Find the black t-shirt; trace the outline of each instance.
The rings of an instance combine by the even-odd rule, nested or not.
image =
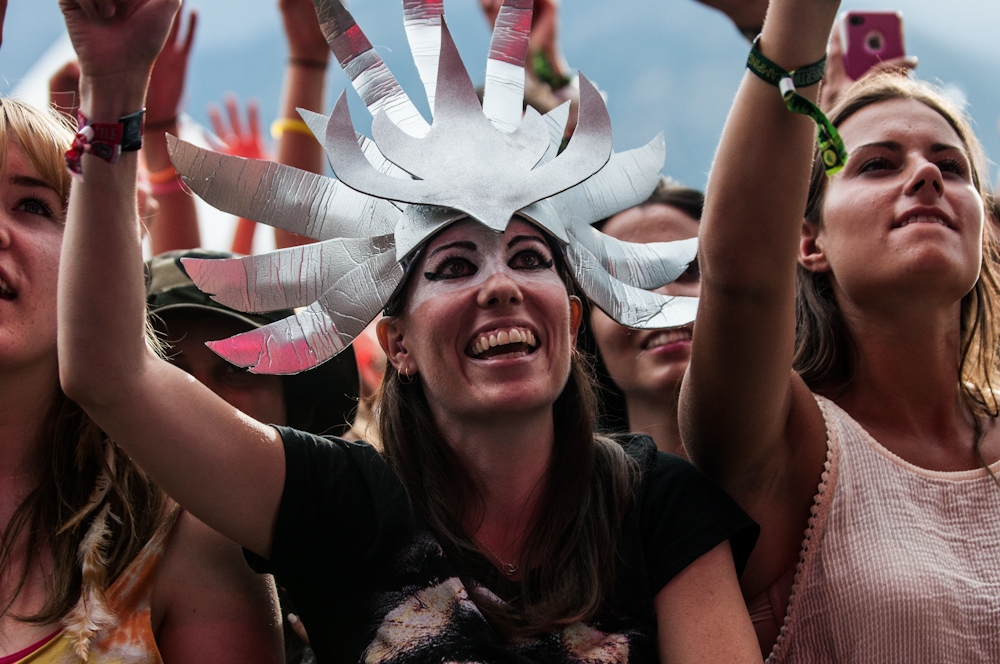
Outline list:
[[[760,529],[725,493],[681,458],[659,452],[645,435],[618,439],[643,469],[642,484],[637,499],[625,519],[615,572],[615,592],[593,619],[539,637],[513,643],[500,640],[469,597],[457,571],[422,520],[416,515],[397,476],[371,446],[279,427],[286,454],[286,479],[269,562],[247,550],[246,557],[255,571],[274,574],[294,602],[320,662],[407,664],[450,662],[511,663],[658,662],[653,596],[681,570],[724,540],[730,540],[738,573],[742,571]],[[516,597],[519,588],[482,557],[470,576],[500,599]]]

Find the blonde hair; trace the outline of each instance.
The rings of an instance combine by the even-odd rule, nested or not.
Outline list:
[[[8,141],[14,139],[22,147],[41,180],[58,192],[65,204],[68,198],[72,178],[66,167],[63,154],[73,140],[76,129],[66,117],[52,110],[37,109],[23,102],[7,98],[0,98],[0,136],[8,140],[0,140],[0,173],[5,169]]]
[[[17,507],[0,536],[0,575],[12,579],[0,615],[8,613],[25,584],[30,567],[46,552],[52,558],[53,570],[47,584],[47,596],[41,609],[31,616],[14,616],[22,621],[45,624],[62,617],[68,634],[74,639],[76,653],[86,661],[91,639],[102,628],[115,621],[103,598],[108,584],[128,566],[156,530],[163,512],[164,495],[74,402],[57,389],[36,441],[46,462],[39,483]],[[75,135],[71,124],[53,111],[38,109],[19,101],[0,97],[0,173],[5,168],[8,142],[16,139],[41,178],[67,201],[71,180],[62,157]],[[21,537],[25,537],[26,558],[21,570],[11,570],[13,550]]]

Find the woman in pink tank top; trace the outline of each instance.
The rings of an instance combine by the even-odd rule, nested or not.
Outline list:
[[[762,525],[762,534],[741,582],[769,662],[1000,662],[1000,432],[997,428],[998,293],[996,240],[987,224],[981,150],[964,114],[935,89],[896,74],[868,77],[849,90],[830,114],[848,153],[839,173],[835,138],[816,152],[817,123],[801,113],[817,97],[820,66],[839,4],[831,0],[774,0],[727,124],[709,184],[700,247],[702,290],[690,367],[681,398],[682,432],[692,459],[723,486]],[[778,89],[782,69],[798,71]]]

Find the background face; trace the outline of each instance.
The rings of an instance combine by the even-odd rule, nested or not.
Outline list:
[[[165,339],[169,343],[168,356],[171,361],[214,392],[232,406],[263,423],[286,425],[286,409],[281,376],[253,374],[242,368],[232,365],[209,349],[205,342],[222,339],[248,330],[247,324],[227,315],[195,310],[165,311],[161,318],[166,325]]]
[[[678,388],[690,358],[691,326],[676,330],[633,330],[619,324],[595,307],[591,315],[592,330],[604,363],[610,376],[627,397],[640,395],[651,396]],[[604,226],[603,231],[616,238],[631,242],[652,242],[680,240],[698,236],[699,223],[675,207],[661,204],[651,204],[630,209],[616,215]],[[700,284],[695,273],[683,274],[676,282],[656,290],[665,294],[697,297]]]
[[[600,0],[568,0],[561,5],[560,43],[571,67],[579,69],[607,93],[616,150],[632,149],[646,143],[663,130],[668,151],[664,171],[686,185],[703,189],[721,129],[742,76],[749,45],[725,16],[694,1],[628,0],[616,3]],[[907,51],[920,57],[919,75],[926,80],[939,80],[969,100],[981,137],[994,161],[1000,161],[1000,137],[995,129],[1000,106],[1000,40],[996,40],[996,26],[1000,25],[1000,4],[992,0],[965,0],[945,5],[939,0],[844,0],[842,10],[902,10]],[[192,0],[189,4],[200,11],[201,21],[190,68],[186,112],[207,126],[206,103],[220,101],[224,92],[260,99],[265,126],[276,117],[286,50],[275,0]],[[0,59],[1,94],[13,90],[64,31],[57,3],[16,0],[9,6]],[[405,40],[400,0],[351,0],[349,9],[420,110],[428,110]],[[489,41],[488,27],[475,0],[445,0],[448,23],[474,82],[482,84]],[[334,63],[328,78],[328,107],[349,82]],[[358,130],[366,132],[369,116],[352,90],[347,94]]]

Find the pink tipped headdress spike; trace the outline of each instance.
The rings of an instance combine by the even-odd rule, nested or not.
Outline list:
[[[525,80],[524,64],[527,57],[532,16],[532,0],[504,0],[495,23],[486,69],[483,103],[483,113],[500,131],[513,132],[521,122]]]
[[[500,233],[515,215],[537,225],[562,243],[568,267],[593,303],[622,324],[634,327],[673,327],[693,321],[697,299],[664,296],[650,291],[679,276],[695,256],[697,241],[640,245],[620,241],[596,231],[590,224],[645,200],[656,185],[664,154],[662,135],[641,148],[618,154],[612,152],[610,119],[599,91],[581,74],[578,124],[565,150],[559,152],[570,109],[565,104],[542,116],[529,107],[522,116],[523,72],[531,21],[531,0],[506,0],[498,18],[487,65],[486,98],[482,106],[441,14],[441,0],[404,0],[405,27],[434,116],[428,126],[339,0],[314,0],[322,28],[336,57],[373,116],[372,139],[356,134],[344,94],[328,117],[301,110],[301,115],[324,147],[337,180],[270,163],[223,156],[172,140],[172,159],[192,189],[221,209],[321,240],[318,244],[246,258],[184,263],[195,282],[221,302],[239,310],[256,312],[306,306],[290,317],[209,346],[230,361],[259,373],[293,373],[311,368],[341,352],[383,308],[405,279],[407,267],[428,239],[451,223],[469,217]]]

